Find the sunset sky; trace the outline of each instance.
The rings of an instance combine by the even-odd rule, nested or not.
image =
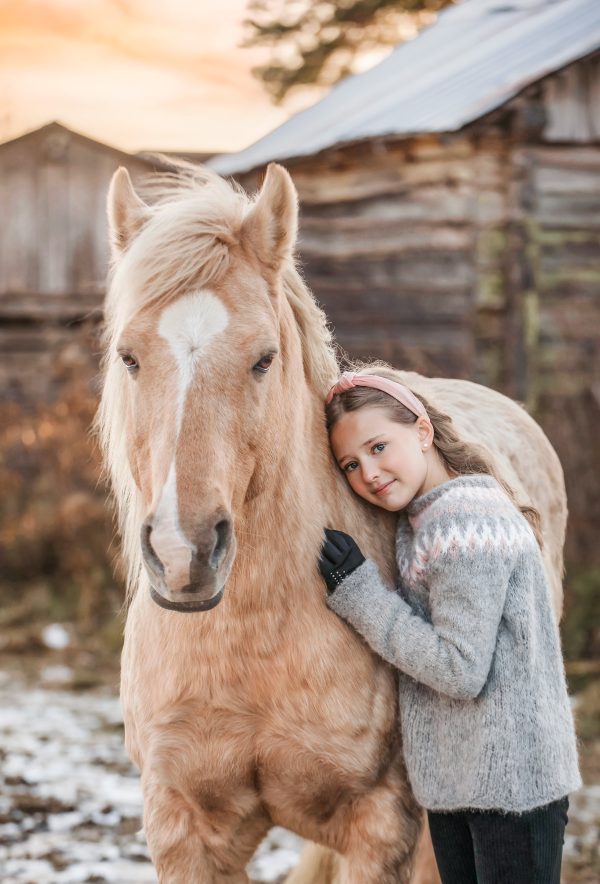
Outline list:
[[[286,119],[293,111],[317,99],[316,93],[283,108],[275,108],[249,69],[265,57],[254,50],[239,48],[247,0],[0,0],[0,141],[4,141],[55,119],[93,138],[132,151],[143,149],[195,151],[228,151],[241,149]]]

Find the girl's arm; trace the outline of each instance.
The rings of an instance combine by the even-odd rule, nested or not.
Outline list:
[[[431,623],[418,616],[405,600],[385,586],[374,563],[368,560],[347,577],[327,599],[328,606],[354,626],[378,655],[423,684],[456,699],[475,698],[482,690],[490,669],[509,582],[515,561],[514,526],[498,518],[482,527],[465,526],[457,531],[450,542],[432,535],[422,548],[423,572],[419,579],[428,587],[430,595]]]

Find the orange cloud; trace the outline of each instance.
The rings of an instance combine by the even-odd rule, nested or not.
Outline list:
[[[216,4],[187,0],[93,0],[9,0],[0,5],[0,139],[6,139],[53,119],[128,150],[148,148],[196,151],[240,149],[284,120],[291,111],[273,107],[249,69],[261,58],[258,52],[239,48],[246,0],[221,0]]]

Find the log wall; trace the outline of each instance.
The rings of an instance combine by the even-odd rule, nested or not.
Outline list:
[[[428,372],[467,377],[472,374],[475,357],[472,329],[475,229],[472,211],[476,192],[471,166],[475,151],[469,140],[460,137],[443,144],[437,139],[425,138],[394,144],[366,144],[293,164],[291,171],[300,196],[301,211],[299,249],[302,268],[309,284],[330,319],[340,344],[354,357],[378,356]],[[258,177],[246,177],[243,183],[251,189],[258,185]]]
[[[597,540],[600,523],[600,339],[600,147],[569,145],[555,146],[535,145],[514,148],[514,163],[521,172],[526,198],[523,222],[526,263],[530,266],[528,282],[520,297],[528,364],[527,400],[559,453],[565,471],[570,509],[568,552],[574,562],[596,564],[600,562]]]
[[[577,64],[529,88],[498,112],[457,134],[394,140],[373,140],[287,163],[299,193],[301,208],[299,254],[306,279],[330,319],[340,343],[352,357],[378,357],[425,373],[468,378],[489,385],[524,403],[542,425],[558,451],[565,471],[571,509],[567,556],[581,565],[599,565],[600,488],[597,438],[600,434],[600,55]],[[262,169],[241,179],[251,190],[259,186]]]

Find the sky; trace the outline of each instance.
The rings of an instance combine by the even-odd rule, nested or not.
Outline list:
[[[0,141],[4,141],[55,120],[90,137],[126,150],[234,151],[243,148],[287,119],[293,112],[319,98],[317,94],[297,99],[283,107],[275,107],[250,69],[265,58],[261,50],[241,49],[242,25],[248,0],[0,0]]]

